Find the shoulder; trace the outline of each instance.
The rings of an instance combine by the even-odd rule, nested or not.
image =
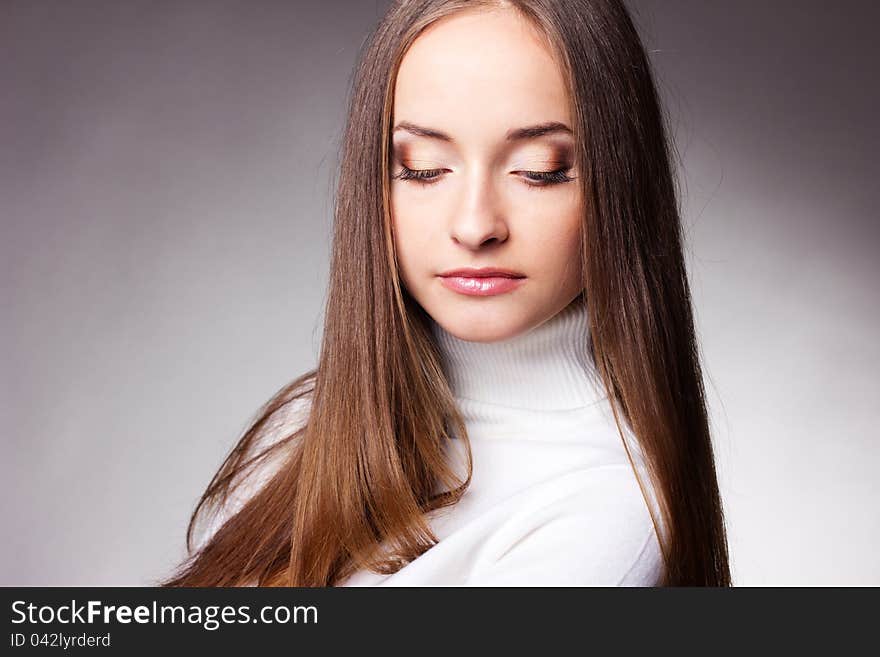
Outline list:
[[[197,532],[196,549],[201,549],[226,522],[240,511],[278,472],[290,453],[290,449],[283,449],[283,441],[304,427],[308,420],[311,407],[311,395],[307,394],[289,400],[269,415],[262,427],[256,434],[242,461],[243,464],[255,459],[249,467],[242,467],[236,472],[228,495],[210,508],[203,521],[202,528]]]
[[[506,520],[487,546],[469,581],[468,585],[506,586],[607,586],[652,585],[659,579],[661,560],[659,542],[648,507],[629,463],[595,468],[576,474],[551,498],[524,506]],[[639,471],[653,504],[647,472]]]
[[[252,452],[257,453],[272,446],[303,427],[308,420],[312,398],[311,394],[304,394],[300,396],[290,399],[269,415],[264,426],[257,435]]]

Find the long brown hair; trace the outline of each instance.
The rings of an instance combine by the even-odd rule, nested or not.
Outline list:
[[[682,245],[677,186],[673,171],[668,131],[645,50],[624,4],[618,0],[401,0],[394,3],[362,47],[350,95],[336,196],[330,280],[318,366],[284,387],[263,408],[213,478],[192,515],[187,532],[188,558],[163,586],[324,586],[336,584],[360,567],[391,574],[438,542],[424,516],[427,511],[458,502],[471,480],[471,457],[465,426],[443,372],[426,313],[401,286],[393,242],[389,204],[389,149],[394,83],[403,54],[425,27],[454,12],[479,7],[513,7],[533,22],[556,54],[569,85],[579,171],[585,197],[583,242],[584,292],[590,319],[589,351],[607,392],[622,442],[630,454],[620,423],[626,422],[639,441],[659,503],[660,518],[651,510],[663,554],[662,585],[730,585],[728,555]],[[273,457],[278,465],[272,476],[194,552],[192,538],[198,519],[227,505],[233,492]],[[444,459],[443,445],[454,433],[467,444],[467,476],[457,476]],[[293,407],[308,409],[299,422],[278,423]],[[266,441],[272,427],[282,426],[280,435]]]

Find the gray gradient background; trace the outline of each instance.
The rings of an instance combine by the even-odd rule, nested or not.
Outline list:
[[[257,408],[279,387],[316,363],[329,261],[330,207],[345,95],[358,48],[386,2],[49,2],[4,0],[0,5],[0,243],[2,486],[0,585],[140,585],[165,574],[182,557],[185,525],[199,494]],[[682,157],[689,264],[737,585],[880,584],[880,491],[878,487],[878,236],[876,28],[880,15],[875,2],[631,1],[656,68]]]

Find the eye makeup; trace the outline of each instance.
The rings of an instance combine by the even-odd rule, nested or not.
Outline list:
[[[522,160],[531,160],[535,165],[528,165],[524,163],[523,168],[515,167],[511,173],[519,175],[527,186],[532,188],[547,187],[572,181],[577,178],[568,174],[573,167],[571,155],[571,148],[557,147],[549,159],[518,158]],[[436,183],[448,169],[444,168],[418,168],[416,161],[408,158],[409,149],[395,149],[396,159],[400,169],[397,173],[392,175],[393,179],[413,182],[422,187]],[[524,167],[527,166],[534,166],[534,169]]]

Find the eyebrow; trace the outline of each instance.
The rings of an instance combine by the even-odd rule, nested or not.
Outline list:
[[[573,134],[571,129],[562,122],[551,121],[510,130],[505,135],[505,141],[512,142],[535,138],[550,134],[559,133]],[[400,131],[408,132],[414,135],[438,140],[451,143],[455,141],[451,136],[438,130],[417,125],[407,121],[402,121],[393,129],[393,133]]]

